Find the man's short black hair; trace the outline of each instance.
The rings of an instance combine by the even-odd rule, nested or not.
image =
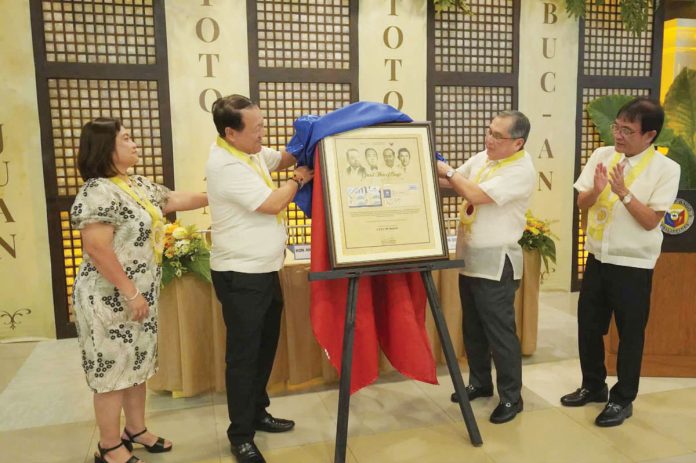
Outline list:
[[[92,178],[106,178],[114,176],[119,174],[113,162],[113,156],[115,151],[116,139],[122,127],[121,123],[118,119],[110,118],[98,118],[93,121],[87,123],[83,126],[80,137],[80,141],[77,161],[78,169],[83,180],[86,181]]]
[[[244,130],[244,124],[242,120],[242,115],[241,111],[247,108],[257,106],[253,101],[246,97],[241,95],[234,94],[219,98],[213,103],[211,111],[213,115],[213,119],[218,133],[221,137],[225,137],[225,128],[229,127],[234,130],[239,131]]]
[[[663,127],[665,116],[664,110],[658,101],[645,97],[638,97],[628,102],[620,108],[617,115],[617,119],[621,118],[631,122],[640,122],[641,126],[641,132],[643,133],[654,130],[656,131],[656,135],[650,142],[654,141],[659,135]]]

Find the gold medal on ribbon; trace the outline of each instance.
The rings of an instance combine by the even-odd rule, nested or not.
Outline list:
[[[603,224],[607,221],[609,214],[608,208],[602,207],[595,212],[595,219],[599,224]]]
[[[463,200],[460,207],[460,212],[459,217],[460,223],[465,230],[469,232],[471,225],[475,220],[477,211],[476,205],[470,204],[467,200]]]

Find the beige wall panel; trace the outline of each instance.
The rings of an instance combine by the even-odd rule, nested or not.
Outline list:
[[[5,104],[0,107],[2,142],[0,158],[0,240],[0,292],[3,296],[0,313],[0,337],[55,337],[43,176],[33,54],[28,2],[6,2],[0,22],[3,33],[0,39],[0,65],[9,78],[1,91]],[[528,146],[537,168],[551,184],[550,189],[541,177],[531,207],[538,217],[557,221],[552,227],[559,236],[557,269],[546,281],[544,289],[569,289],[572,242],[572,185],[574,173],[575,109],[577,68],[578,24],[565,16],[561,0],[538,1],[522,0],[519,92],[519,106],[532,120],[532,131]],[[249,79],[246,2],[242,0],[169,0],[165,3],[176,189],[198,191],[205,190],[204,168],[209,148],[216,135],[208,108],[217,94],[249,93]],[[417,120],[426,120],[427,94],[426,82],[427,52],[427,0],[362,1],[359,11],[360,100],[392,103]],[[207,228],[211,220],[206,212],[180,213],[182,221]],[[32,310],[30,314],[16,312],[23,307]]]
[[[215,141],[216,133],[209,109],[218,92],[222,95],[234,93],[249,95],[249,80],[246,5],[245,0],[168,0],[165,5],[166,11],[168,58],[173,140],[175,183],[178,190],[205,191],[204,171],[210,145]],[[182,222],[206,228],[210,225],[210,217],[207,210],[178,213]]]
[[[427,0],[403,0],[383,1],[363,0],[359,4],[359,51],[360,69],[359,73],[360,91],[360,100],[365,101],[385,102],[385,97],[392,106],[398,107],[399,101],[403,104],[399,109],[416,120],[425,120],[427,113],[427,90],[426,86],[427,56],[426,39],[427,27]]]
[[[527,149],[533,157],[539,176],[537,187],[530,208],[537,217],[553,221],[552,230],[558,235],[557,246],[557,264],[542,286],[546,290],[570,290],[573,235],[573,190],[575,158],[575,126],[578,52],[578,23],[565,15],[563,2],[559,0],[540,1],[534,0],[521,0],[520,39],[519,109],[529,117],[532,127]]]
[[[0,160],[0,339],[30,337],[55,337],[55,328],[52,295],[51,272],[46,217],[46,208],[36,90],[34,62],[28,1],[5,1],[0,16],[0,68],[5,78],[0,93],[0,123],[2,131]]]

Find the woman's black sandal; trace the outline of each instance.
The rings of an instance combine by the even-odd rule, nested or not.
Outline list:
[[[147,432],[147,428],[140,432],[132,435],[124,427],[124,432],[129,439],[123,439],[122,443],[131,451],[133,450],[133,443],[141,445],[150,453],[162,453],[166,452],[171,451],[173,446],[165,447],[165,441],[162,437],[158,437],[156,443],[149,446],[143,443],[135,441],[134,439],[143,434]]]
[[[105,455],[112,451],[117,449],[122,446],[125,446],[129,451],[133,450],[122,442],[116,446],[109,448],[105,449],[101,448],[100,444],[98,442],[98,447],[99,455],[95,455],[95,460],[94,458],[95,463],[108,463],[106,459],[105,460]],[[136,463],[143,461],[134,456],[133,456],[124,463]]]

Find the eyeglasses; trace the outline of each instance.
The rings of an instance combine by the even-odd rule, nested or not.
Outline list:
[[[488,136],[492,138],[496,141],[509,140],[514,140],[522,137],[506,137],[502,136],[498,133],[493,133],[489,127],[486,132],[486,136]]]
[[[617,123],[613,123],[609,126],[613,133],[620,133],[622,136],[627,137],[632,135],[636,133],[636,131],[627,127],[623,126],[619,126]]]

